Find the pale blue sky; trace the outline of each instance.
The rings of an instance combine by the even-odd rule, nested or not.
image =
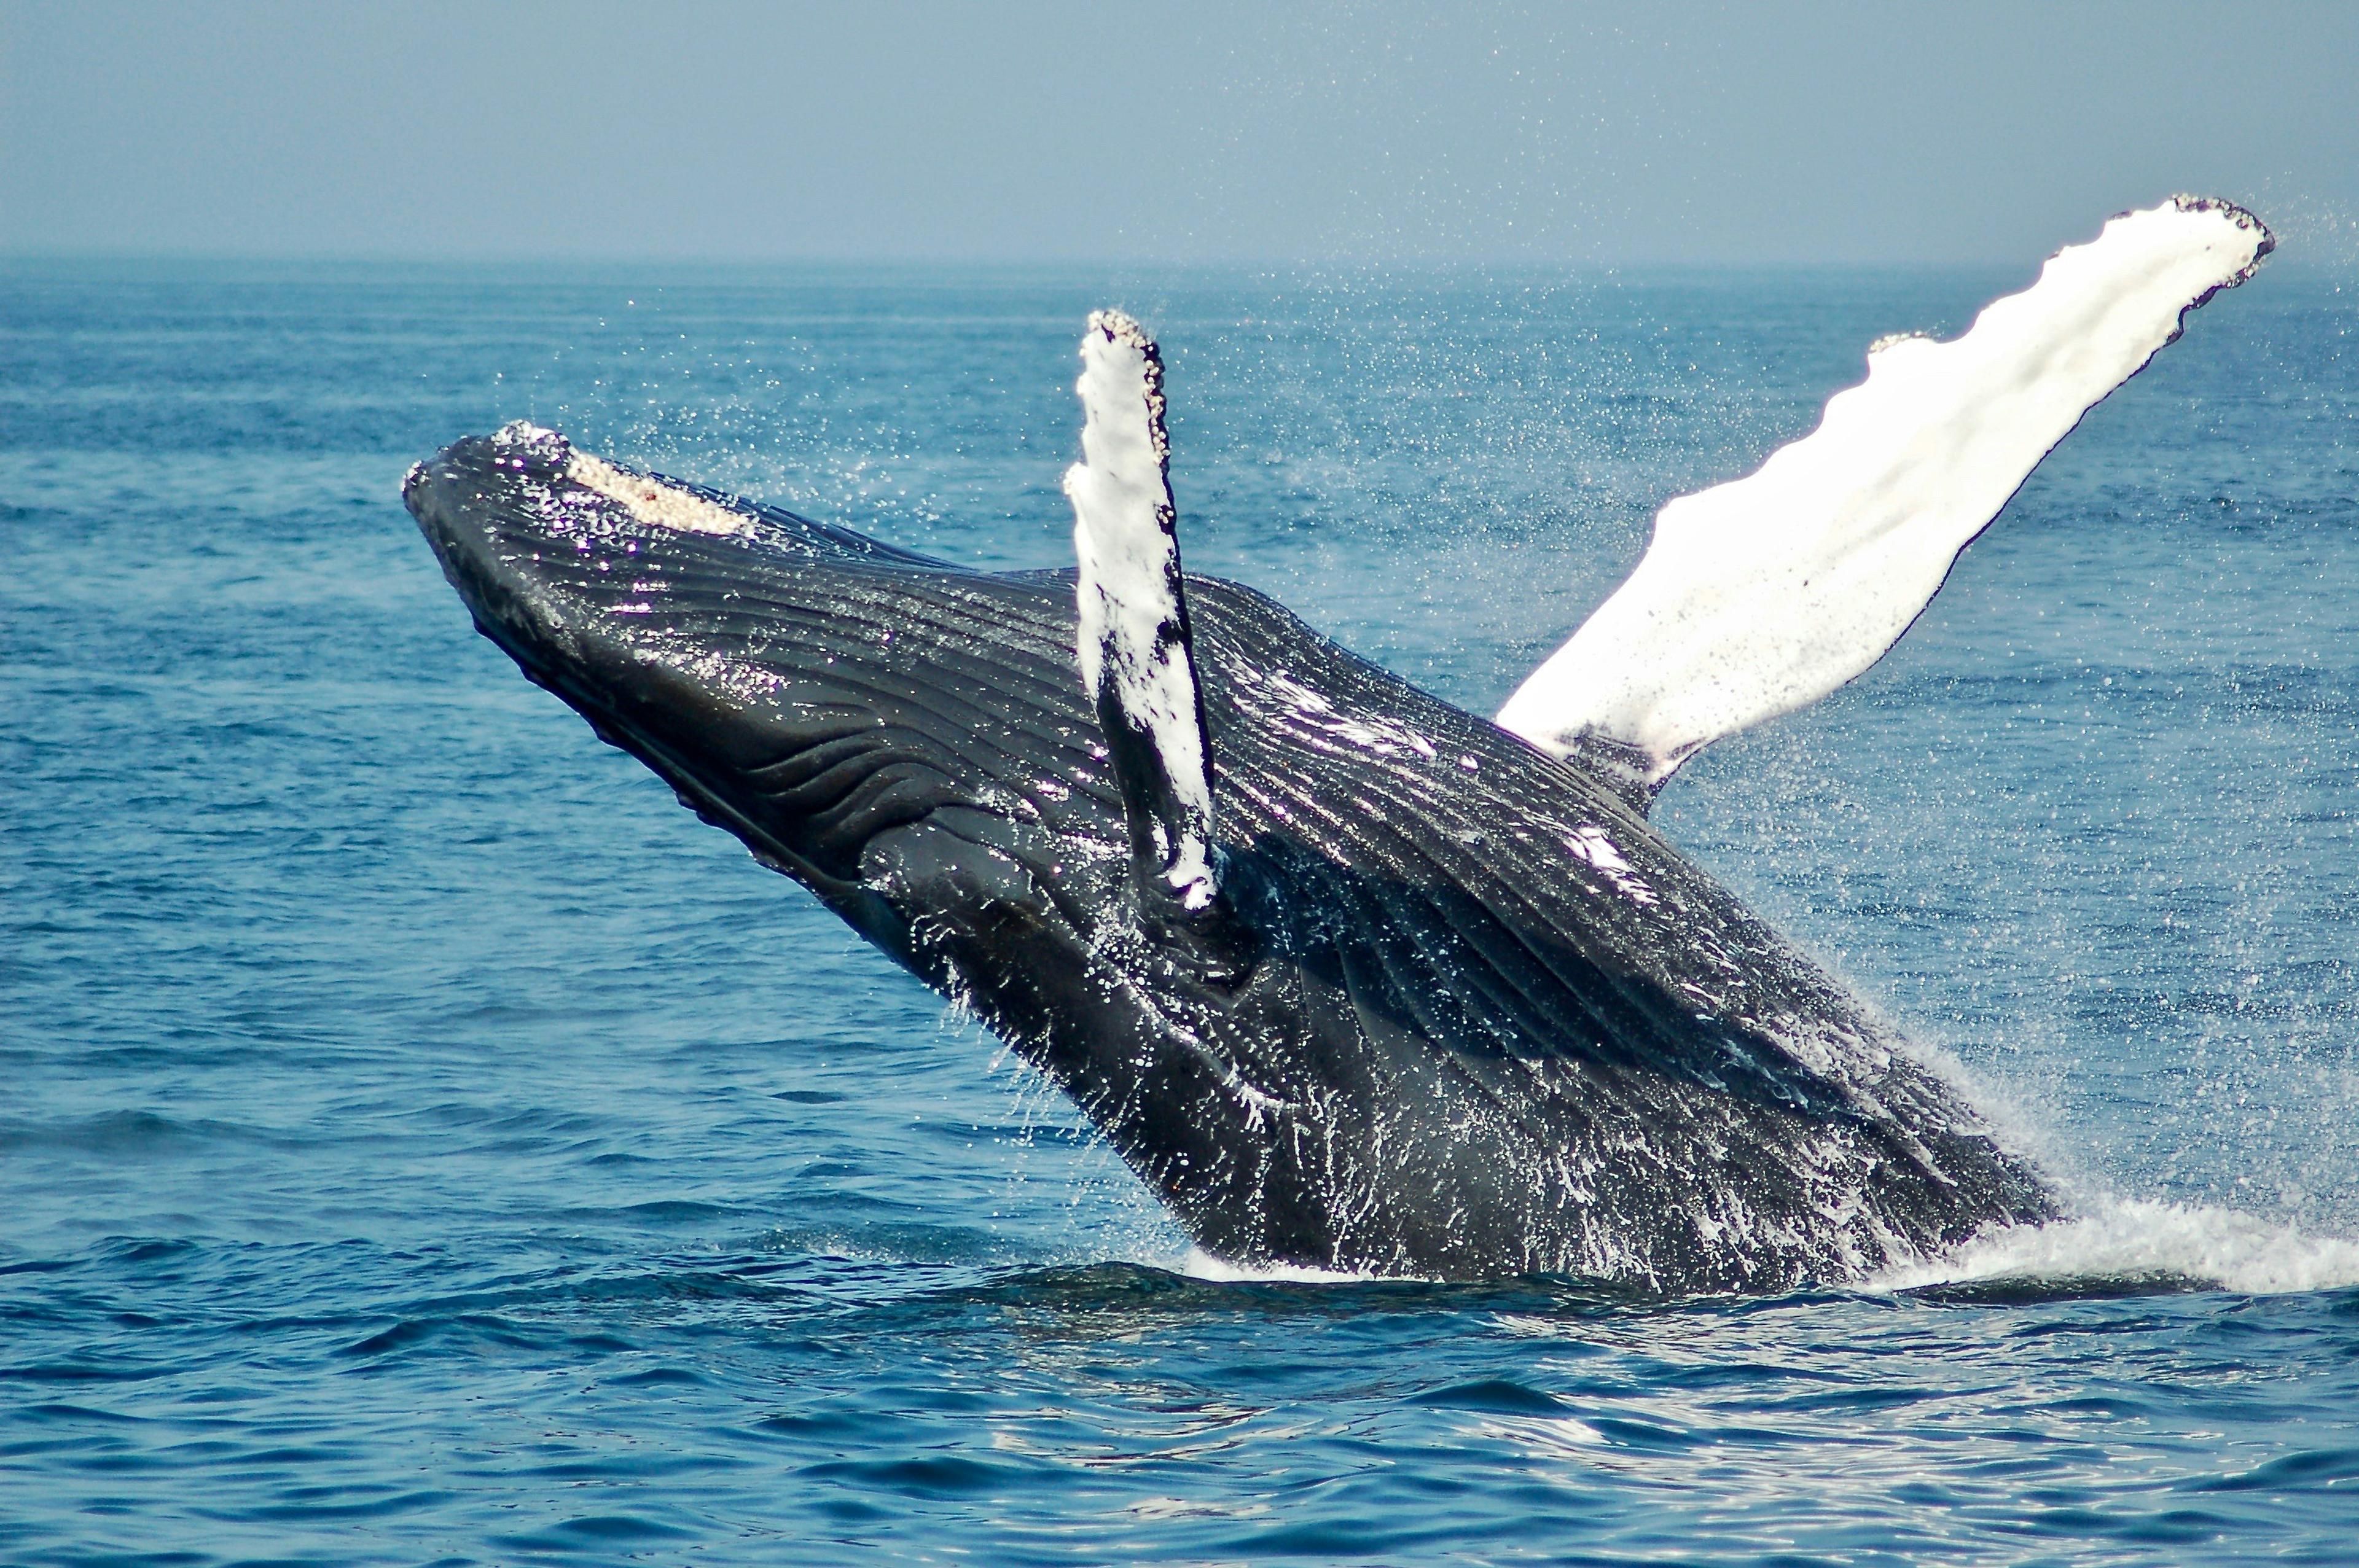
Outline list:
[[[2315,260],[2351,262],[2359,191],[2359,4],[2320,4],[1635,5],[630,5],[0,4],[0,250],[283,255],[1204,261],[2019,261],[2089,233],[2106,213],[2186,188],[2247,200]]]

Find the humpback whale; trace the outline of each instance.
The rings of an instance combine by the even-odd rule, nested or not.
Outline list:
[[[1951,341],[1887,340],[1812,431],[1745,478],[1668,503],[1632,576],[1486,720],[1346,652],[1252,588],[1181,570],[1160,353],[1128,316],[1093,315],[1081,345],[1082,459],[1066,476],[1078,562],[1071,569],[983,573],[585,451],[528,423],[459,441],[408,474],[404,500],[479,628],[536,681],[925,982],[969,1009],[1070,1096],[1205,1250],[1235,1262],[1436,1278],[1557,1272],[1670,1292],[1763,1292],[1850,1279],[2063,1209],[2060,1190],[1951,1076],[1673,847],[1647,818],[1654,795],[1704,744],[1823,697],[1881,658],[1930,599],[1958,555],[2080,416],[2179,335],[2184,312],[2248,276],[2273,243],[2259,221],[2224,201],[2184,198],[2116,218]]]

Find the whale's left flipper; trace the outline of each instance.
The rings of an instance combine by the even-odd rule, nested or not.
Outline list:
[[[1190,631],[1169,479],[1161,362],[1156,345],[1135,320],[1116,310],[1093,313],[1080,351],[1084,368],[1076,388],[1084,406],[1083,460],[1068,470],[1063,487],[1074,508],[1078,578],[1078,651],[1084,686],[1094,702],[1125,808],[1135,858],[1145,880],[1159,884],[1191,912],[1211,906],[1217,892],[1210,751]]]
[[[2045,455],[2086,413],[2180,335],[2183,313],[2247,278],[2275,242],[2256,217],[2223,200],[2181,197],[2113,219],[2094,241],[2057,253],[2030,288],[1991,304],[1958,340],[1890,339],[1870,349],[1866,381],[1832,397],[1813,433],[1777,451],[1752,475],[1669,503],[1658,515],[1649,547],[1631,577],[1511,696],[1495,722],[1558,756],[1581,756],[1641,806],[1685,760],[1711,741],[1819,700],[1880,660],[1929,603],[1962,550],[1987,525]]]

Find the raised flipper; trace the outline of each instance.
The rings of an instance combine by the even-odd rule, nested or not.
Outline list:
[[[1816,701],[1866,670],[1891,648],[1937,592],[1962,549],[1984,529],[2044,456],[2094,406],[2180,335],[2183,313],[2249,277],[2275,241],[2255,216],[2224,201],[2185,197],[2113,219],[2093,242],[2058,252],[2030,288],[1990,304],[1959,339],[1890,338],[1870,348],[1866,380],[1832,398],[1816,430],[1774,453],[1753,475],[1670,502],[1658,514],[1648,550],[1628,579],[1507,699],[1495,722],[1550,752],[1584,759],[1642,806],[1684,761],[1711,741]]]
[[[1080,351],[1084,369],[1076,388],[1084,406],[1083,460],[1067,471],[1063,487],[1075,511],[1079,620],[1078,650],[1085,688],[1094,700],[1124,802],[1142,880],[1158,883],[1191,912],[1210,907],[1217,892],[1210,753],[1192,652],[1169,481],[1161,361],[1152,340],[1126,314],[1103,310],[1093,314]]]

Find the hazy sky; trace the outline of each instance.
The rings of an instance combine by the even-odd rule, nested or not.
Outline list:
[[[0,4],[0,250],[291,255],[1397,261],[2019,260],[2090,233],[2105,214],[2186,188],[2245,200],[2315,260],[2351,262],[2359,195],[2359,5],[2264,3],[1484,5],[982,5]]]

